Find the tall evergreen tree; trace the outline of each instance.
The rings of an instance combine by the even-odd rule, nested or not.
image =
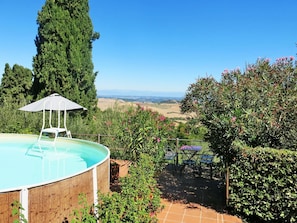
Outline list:
[[[35,98],[45,97],[54,92],[58,93],[88,108],[90,108],[96,104],[96,96],[95,79],[97,73],[93,71],[92,52],[92,45],[93,41],[99,38],[99,33],[94,32],[91,20],[89,14],[89,7],[88,0],[46,0],[45,4],[38,13],[37,24],[39,25],[38,32],[35,42],[37,49],[37,53],[33,60],[33,69],[34,73],[33,92]]]
[[[12,106],[15,105],[19,106],[20,105],[24,105],[30,101],[31,97],[31,93],[32,81],[33,75],[31,70],[22,66],[15,64],[12,69],[9,65],[10,64],[5,64],[5,66],[4,73],[1,80],[0,91],[0,101],[1,105],[7,104]]]

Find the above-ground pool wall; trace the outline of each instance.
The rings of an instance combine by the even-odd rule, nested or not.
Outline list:
[[[20,199],[20,191],[12,191],[8,192],[0,193],[0,222],[2,223],[7,222],[8,223],[15,221],[13,220],[17,220],[17,218],[12,216],[12,203],[15,201],[19,201]]]
[[[17,200],[24,203],[27,199],[27,210],[23,211],[29,223],[44,222],[62,222],[66,217],[70,221],[73,217],[73,210],[80,210],[79,199],[79,195],[82,194],[86,195],[87,200],[89,204],[93,204],[96,200],[98,190],[106,193],[109,191],[110,171],[110,161],[108,157],[104,162],[85,172],[75,176],[53,183],[39,186],[32,188],[28,188],[28,192],[24,194],[27,198],[19,191],[16,191],[4,193],[0,193],[0,222],[13,222],[11,205],[13,201]],[[22,205],[25,209],[26,204]]]
[[[98,189],[100,192],[107,193],[110,191],[110,159],[108,156],[108,159],[100,165],[98,165],[96,169],[97,175],[97,182],[98,188],[96,192],[97,195]]]
[[[39,187],[29,189],[29,222],[55,222],[55,220],[58,222],[62,222],[64,218],[70,216],[73,210],[78,208],[78,197],[80,193],[85,194],[89,203],[92,202],[93,191],[92,178],[92,172],[90,169],[89,171],[74,177],[69,178],[55,183]]]

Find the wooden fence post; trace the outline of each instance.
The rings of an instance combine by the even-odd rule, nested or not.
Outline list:
[[[175,150],[176,154],[176,166],[178,166],[179,160],[178,156],[179,152],[178,154],[179,144],[179,138],[176,138],[176,146]]]
[[[227,165],[226,170],[226,205],[228,205],[229,197],[229,183],[230,171],[229,166],[230,165],[226,164]]]
[[[100,144],[100,139],[101,141],[100,136],[100,134],[97,135],[98,139],[98,143]]]

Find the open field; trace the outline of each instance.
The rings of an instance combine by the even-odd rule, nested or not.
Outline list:
[[[99,98],[98,101],[98,107],[103,111],[109,108],[122,108],[128,106],[134,106],[139,105],[147,109],[152,109],[150,110],[155,111],[169,118],[185,119],[190,116],[189,115],[181,114],[179,106],[181,105],[178,103],[163,103],[135,102],[130,102],[122,100],[106,98]]]

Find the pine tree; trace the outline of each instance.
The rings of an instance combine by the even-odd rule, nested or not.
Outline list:
[[[1,80],[0,91],[0,101],[1,105],[11,105],[11,106],[15,105],[19,106],[20,105],[24,105],[29,102],[31,98],[31,94],[32,80],[33,75],[31,70],[22,66],[15,64],[12,69],[9,65],[10,64],[5,64],[4,74],[3,75]]]
[[[88,108],[93,107],[96,103],[96,96],[95,79],[97,73],[93,71],[92,52],[92,45],[93,41],[99,38],[99,33],[94,32],[91,20],[89,14],[89,9],[88,0],[46,0],[45,4],[42,9],[38,14],[37,23],[39,25],[38,32],[35,42],[37,49],[37,53],[33,60],[34,81],[33,84],[33,94],[35,98],[39,98],[47,96],[52,93],[56,92]]]

